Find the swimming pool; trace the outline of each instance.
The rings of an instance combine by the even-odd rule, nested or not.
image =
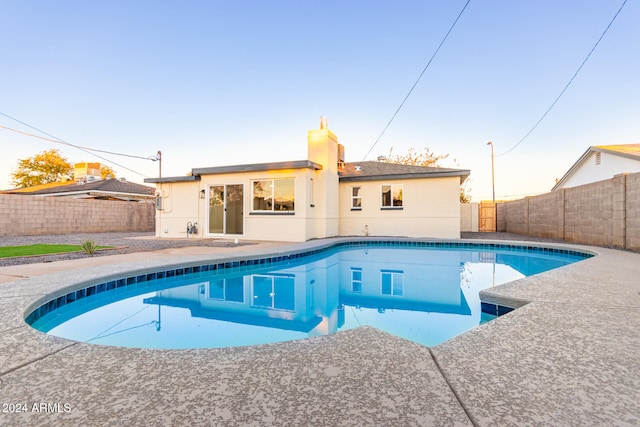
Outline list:
[[[291,340],[328,334],[366,324],[428,346],[436,345],[495,317],[482,312],[478,291],[580,260],[591,255],[576,251],[505,244],[479,244],[463,242],[422,242],[368,241],[338,244],[328,248],[287,255],[191,266],[151,272],[90,285],[57,296],[41,304],[26,317],[27,323],[44,332],[74,340],[106,345],[152,348],[207,348],[251,345]]]

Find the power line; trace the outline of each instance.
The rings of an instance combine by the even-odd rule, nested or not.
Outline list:
[[[532,133],[548,114],[556,104],[566,91],[581,70],[597,47],[613,23],[624,7],[628,0],[624,0],[622,4],[592,48],[576,71],[562,90],[549,107],[529,131],[524,136],[521,140],[505,152],[495,156],[497,157],[504,156],[512,151],[528,138],[531,133]]]
[[[47,138],[37,135],[22,131],[12,128],[6,126],[0,125],[0,128],[14,132],[19,133],[23,135],[61,144],[84,150],[104,153],[114,155],[123,156],[131,158],[141,159],[146,160],[151,160],[155,161],[155,157],[153,156],[144,157],[140,156],[113,152],[104,150],[95,149],[87,147],[80,146],[68,143],[64,141],[55,139]]]
[[[156,161],[159,159],[154,156],[145,157],[96,149],[76,145],[65,141],[59,138],[33,126],[20,120],[1,112],[0,115],[4,116],[52,138],[47,138],[8,127],[0,125],[1,128],[28,136],[69,146],[80,150],[97,157],[107,162],[134,173],[143,177],[147,177],[148,176],[143,174],[118,163],[92,152],[97,152],[126,157],[147,160]]]
[[[399,112],[417,85],[426,71],[445,42],[465,10],[470,2],[470,0],[467,1],[458,15],[450,27],[442,40],[425,66],[422,71],[393,115],[371,147],[364,157],[363,162],[380,140]]]

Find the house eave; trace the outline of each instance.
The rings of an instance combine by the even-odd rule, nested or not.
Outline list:
[[[200,181],[201,177],[198,175],[189,175],[185,176],[171,177],[149,178],[145,178],[144,181],[146,183],[170,183],[187,182],[191,182]]]
[[[460,177],[461,184],[470,174],[470,170],[457,170],[455,171],[420,173],[389,174],[354,176],[343,176],[339,177],[339,182],[357,182],[370,181],[393,180],[421,179],[430,178],[455,177]]]
[[[324,168],[320,164],[307,160],[302,160],[298,161],[290,161],[252,164],[236,165],[212,167],[200,168],[196,168],[192,169],[192,175],[205,175],[220,174],[233,173],[254,172],[275,170],[298,169],[306,169],[321,170]]]

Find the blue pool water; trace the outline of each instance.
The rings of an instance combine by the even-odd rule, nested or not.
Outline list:
[[[78,341],[117,346],[149,348],[212,348],[263,344],[329,334],[363,325],[368,325],[427,346],[434,346],[495,317],[482,312],[478,294],[480,290],[585,259],[585,254],[559,250],[518,249],[508,245],[449,247],[445,245],[426,247],[407,246],[397,243],[393,247],[370,245],[343,246],[311,254],[183,268],[149,273],[93,285],[62,295],[43,304],[25,319],[35,328],[50,334]]]

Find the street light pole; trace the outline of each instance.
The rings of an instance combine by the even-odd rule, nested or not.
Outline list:
[[[495,190],[494,169],[494,147],[493,143],[490,141],[486,144],[491,146],[491,167],[492,187],[492,200],[495,205],[496,198],[495,200]]]

